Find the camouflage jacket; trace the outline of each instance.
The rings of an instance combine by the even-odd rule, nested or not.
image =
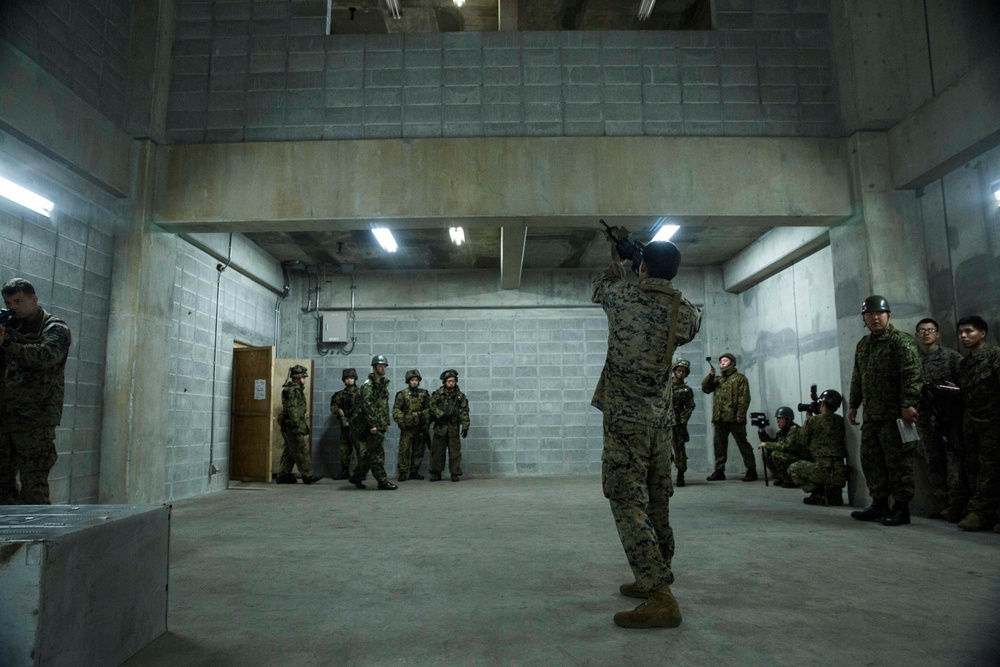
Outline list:
[[[847,458],[844,417],[836,413],[828,412],[807,419],[800,432],[800,441],[817,461],[822,457]]]
[[[1000,419],[1000,348],[984,343],[963,359],[961,366],[961,387],[964,400],[965,416],[980,420],[988,420],[996,422]]]
[[[686,383],[675,378],[672,381],[672,399],[673,407],[676,423],[682,426],[686,426],[695,408],[694,395],[693,391]]]
[[[879,420],[894,420],[899,417],[902,407],[919,407],[922,382],[922,368],[918,349],[913,337],[896,329],[890,324],[884,333],[878,336],[868,335],[862,338],[857,345],[851,385],[849,406],[853,411],[864,405],[864,419],[872,421]]]
[[[802,441],[801,430],[800,426],[793,422],[783,431],[779,431],[773,436],[766,435],[766,431],[760,438],[762,442],[766,443],[765,449],[769,451],[780,451],[805,457],[809,457],[809,451]]]
[[[430,394],[426,389],[408,387],[396,394],[392,411],[393,417],[400,429],[420,429],[429,425],[429,416]]]
[[[712,422],[735,422],[739,416],[746,416],[751,400],[751,394],[747,378],[733,366],[714,376],[706,376],[702,383],[702,391],[706,394],[714,394]]]
[[[331,397],[330,408],[332,414],[337,416],[339,410],[343,410],[344,416],[341,426],[343,428],[349,428],[351,418],[357,407],[359,387],[356,385],[346,386]]]
[[[665,427],[674,425],[674,412],[672,407],[671,352],[667,349],[674,295],[679,293],[667,279],[647,278],[636,284],[626,282],[617,267],[611,267],[593,282],[592,302],[600,304],[607,315],[609,333],[606,361],[590,404],[602,411],[608,419]],[[674,344],[679,347],[690,341],[699,330],[701,313],[690,301],[681,298]]]
[[[934,351],[926,354],[921,350],[922,374],[924,384],[921,396],[920,413],[921,418],[918,422],[918,427],[929,425],[934,428],[940,424],[961,424],[962,398],[960,393],[937,389],[936,386],[949,381],[960,386],[962,356],[957,352],[939,345]]]
[[[282,411],[279,417],[279,424],[283,430],[293,434],[304,435],[310,432],[307,415],[307,402],[302,385],[290,379],[282,385]]]
[[[71,333],[66,323],[39,308],[38,316],[29,320],[14,320],[7,329],[7,335],[0,350],[0,370],[2,381],[0,396],[0,421],[4,429],[50,427],[57,427],[61,421],[65,389],[65,367],[71,342]]]
[[[360,389],[360,405],[351,417],[351,427],[354,435],[363,435],[369,433],[372,427],[383,433],[387,430],[390,424],[388,399],[389,395],[388,388],[389,380],[384,377],[377,379],[374,373],[370,373],[368,379]]]
[[[440,433],[455,428],[467,429],[470,427],[469,408],[467,397],[457,386],[453,389],[449,389],[443,386],[437,389],[430,397],[429,411],[431,419],[435,425],[435,433]]]

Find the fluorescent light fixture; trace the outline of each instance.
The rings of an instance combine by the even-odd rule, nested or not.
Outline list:
[[[464,4],[465,0],[454,0],[454,4],[458,7],[461,8]]]
[[[51,217],[54,206],[53,202],[27,189],[4,178],[0,177],[0,195],[47,217]]]
[[[462,227],[451,227],[449,230],[449,234],[451,239],[453,243],[459,246],[465,241],[464,231]]]
[[[657,0],[641,0],[638,15],[639,20],[643,21],[649,18]]]
[[[390,230],[383,228],[376,227],[371,230],[380,245],[387,251],[391,253],[397,250],[398,246]]]
[[[994,196],[999,205],[1000,203],[1000,189],[998,189],[994,191]]]
[[[672,237],[680,228],[678,225],[662,225],[654,236],[651,241],[669,241]]]

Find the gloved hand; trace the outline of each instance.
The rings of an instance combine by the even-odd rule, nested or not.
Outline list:
[[[464,427],[461,431],[461,436],[463,439],[467,437],[468,433],[468,429],[464,429]]]

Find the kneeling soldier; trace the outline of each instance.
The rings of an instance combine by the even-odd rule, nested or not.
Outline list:
[[[790,407],[782,406],[775,411],[776,424],[778,428],[776,435],[772,436],[762,428],[758,429],[758,436],[761,442],[762,459],[764,463],[773,473],[775,486],[793,487],[794,483],[788,474],[789,466],[799,461],[810,459],[809,450],[800,442],[800,427],[794,421],[794,412]]]
[[[810,495],[803,500],[805,504],[843,506],[842,490],[847,480],[845,427],[843,417],[835,413],[842,403],[842,394],[829,388],[820,395],[820,414],[808,418],[800,433],[801,443],[808,449],[814,461],[800,461],[788,467],[789,476]]]

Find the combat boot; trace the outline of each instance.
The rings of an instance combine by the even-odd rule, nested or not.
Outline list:
[[[747,482],[751,482],[759,480],[758,474],[756,468],[748,468],[742,480],[742,481]]]
[[[343,472],[331,478],[333,480],[339,481],[348,480],[350,479],[350,475],[346,472]]]
[[[941,511],[941,517],[952,523],[957,523],[961,521],[965,513],[964,511],[965,503],[953,504]]]
[[[275,483],[278,484],[296,484],[296,480],[295,476],[291,473],[281,473],[276,476]]]
[[[684,471],[678,471],[676,477],[676,481],[675,486],[679,487],[683,487],[686,485],[684,477]]]
[[[365,489],[367,488],[361,479],[355,478],[351,478],[350,481],[356,488],[361,489]]]
[[[429,481],[431,482],[435,482],[442,481],[442,478],[441,473],[431,473]]]
[[[726,481],[726,476],[723,470],[716,469],[711,475],[707,477],[707,481]]]
[[[803,499],[803,503],[809,505],[824,505],[826,500],[825,496],[818,491],[814,491],[808,496]]]
[[[771,481],[771,485],[777,487],[782,487],[784,483],[782,479],[780,478],[773,478]]]
[[[407,481],[407,476],[405,475],[398,475],[397,480],[399,482],[403,482]]]
[[[379,482],[377,488],[380,490],[396,490],[399,488],[397,485],[390,482],[387,480],[383,482]]]
[[[450,478],[452,482],[459,482],[460,480],[459,475],[455,474],[451,474]]]
[[[639,586],[634,582],[623,584],[618,588],[621,595],[632,598],[647,599],[650,597],[650,593],[639,588]]]
[[[970,511],[957,525],[961,530],[968,531],[979,531],[988,530],[996,524],[996,519],[992,516],[988,516],[975,511]]]
[[[844,505],[841,489],[837,487],[827,488],[826,492],[827,504],[831,506],[839,507]]]
[[[621,627],[639,629],[661,627],[673,628],[680,626],[682,618],[678,603],[668,585],[662,585],[651,591],[648,600],[631,611],[627,612],[619,612],[614,615],[614,623]]]
[[[304,484],[309,485],[316,483],[322,479],[322,475],[312,475],[308,476],[303,476],[302,481]]]
[[[994,532],[999,533],[1000,533],[1000,523],[994,525]]]
[[[876,498],[869,507],[862,511],[852,511],[851,517],[860,521],[870,521],[872,522],[879,521],[889,513],[888,498]]]
[[[413,480],[422,480],[426,479],[426,478],[417,472],[409,474],[409,478]]]
[[[911,520],[910,514],[908,506],[908,502],[897,501],[894,505],[891,513],[881,519],[880,522],[883,526],[898,526],[910,524]]]

